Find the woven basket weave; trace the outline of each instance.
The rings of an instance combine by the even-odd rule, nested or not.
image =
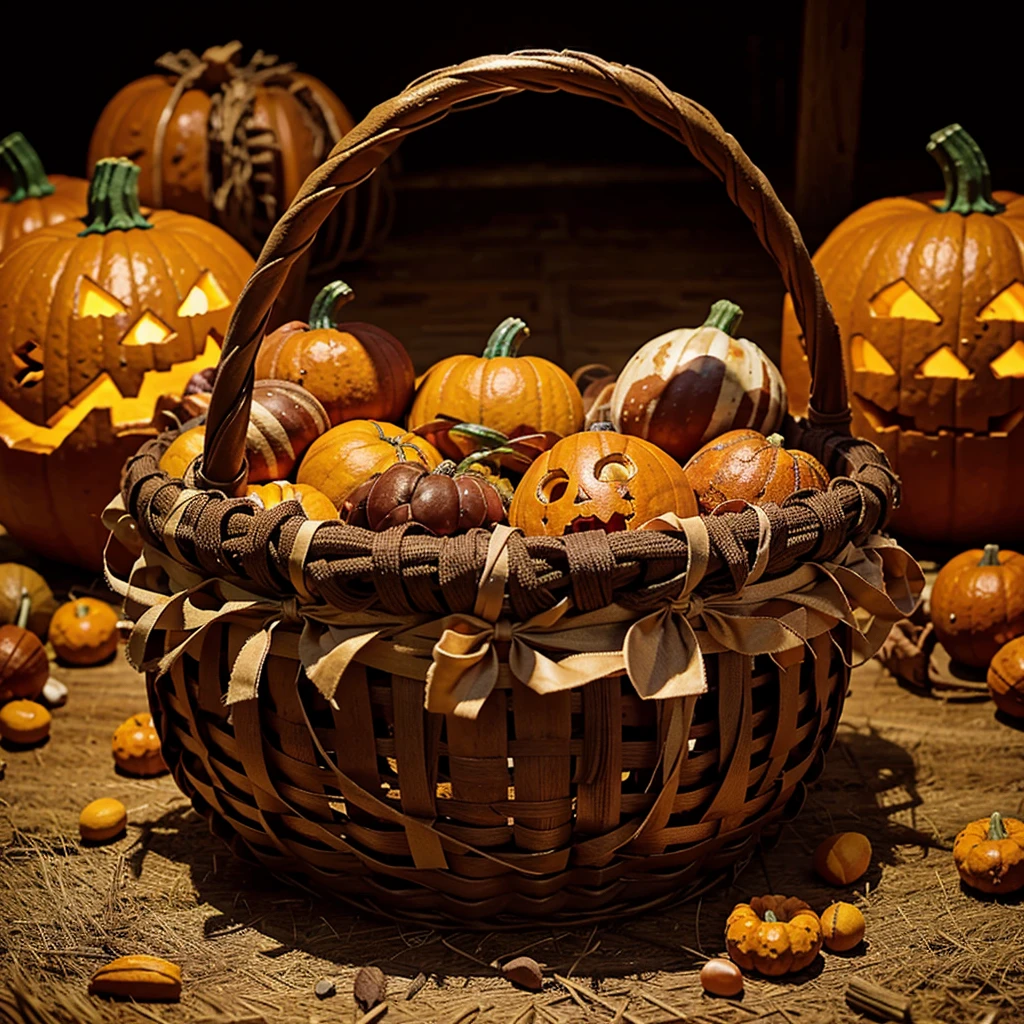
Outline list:
[[[166,760],[179,786],[238,854],[379,913],[442,926],[508,928],[528,921],[588,922],[696,894],[745,863],[757,843],[800,807],[805,784],[818,774],[840,718],[853,655],[868,653],[915,602],[921,576],[912,560],[878,534],[897,498],[897,482],[876,447],[851,438],[838,332],[797,229],[763,176],[708,112],[642,72],[582,54],[532,51],[476,60],[429,75],[369,113],[307,181],[268,241],[232,319],[209,412],[204,456],[183,482],[158,471],[159,456],[174,435],[151,442],[126,467],[121,498],[107,511],[117,541],[108,550],[108,574],[134,624],[128,657],[144,670]],[[278,288],[343,194],[372,173],[407,134],[448,114],[521,91],[567,91],[620,104],[686,145],[724,184],[778,265],[805,332],[813,382],[810,421],[787,423],[787,440],[825,461],[834,479],[827,493],[798,493],[785,503],[615,534],[527,537],[506,529],[440,540],[403,526],[380,535],[338,523],[311,524],[295,501],[264,511],[239,496],[255,356]],[[855,605],[871,615],[872,629],[856,629]]]

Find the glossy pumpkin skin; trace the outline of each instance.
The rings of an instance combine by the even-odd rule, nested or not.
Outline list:
[[[108,603],[91,598],[83,597],[68,602],[57,609],[50,623],[49,639],[60,660],[73,665],[95,665],[107,660],[116,651],[119,638],[117,628],[118,616]]]
[[[40,574],[25,566],[15,563],[1,563],[0,568],[0,623],[13,624],[17,622],[20,608],[22,590],[26,590],[29,600],[29,612],[26,627],[40,638],[47,638],[50,620],[57,607],[57,603],[49,586]]]
[[[961,878],[968,886],[988,894],[1010,894],[1024,887],[1024,821],[1013,818],[1003,818],[997,811],[989,817],[971,822],[959,833],[954,842],[953,857]]]
[[[2,625],[0,629],[0,705],[19,697],[33,701],[39,696],[49,676],[49,664],[45,648],[37,636],[19,625]]]
[[[17,746],[30,746],[39,743],[49,735],[52,717],[48,709],[32,700],[24,699],[16,699],[5,703],[0,709],[0,737]]]
[[[144,777],[161,774],[167,771],[167,767],[162,757],[160,740],[153,723],[152,715],[148,713],[140,713],[130,717],[115,730],[112,739],[112,751],[116,765],[123,771],[129,774]]]
[[[953,660],[978,668],[986,668],[1004,644],[1024,633],[1024,556],[989,544],[985,550],[973,549],[956,556],[940,570],[933,587],[930,603],[931,616],[937,637]]]
[[[999,709],[1013,718],[1024,719],[1024,636],[1015,639],[1001,647],[991,661],[987,676],[987,684],[991,697]]]
[[[308,484],[293,484],[287,481],[276,481],[271,483],[247,486],[246,492],[248,496],[258,498],[264,509],[270,509],[285,501],[294,500],[299,501],[308,518],[318,520],[338,519],[338,511],[328,497]]]
[[[853,415],[852,432],[879,445],[902,480],[902,500],[891,525],[899,535],[935,543],[969,545],[990,537],[1008,545],[1024,539],[1024,495],[1016,473],[1024,437],[1024,352],[1006,356],[1024,337],[1024,197],[1011,192],[989,191],[987,166],[970,181],[973,158],[952,171],[952,197],[965,212],[942,211],[951,199],[937,194],[882,199],[869,204],[843,221],[824,242],[813,260],[838,323],[844,346]],[[790,391],[790,412],[806,414],[809,376],[801,332],[787,297],[783,320],[782,366]],[[958,154],[962,145],[947,129],[933,136],[932,154],[947,160],[946,148]],[[899,281],[912,288],[895,309],[888,304]],[[924,362],[945,348],[950,354],[924,371]],[[975,199],[967,200],[968,184]]]
[[[530,535],[561,535],[596,528],[610,532],[635,528],[663,513],[673,512],[683,518],[698,515],[697,502],[686,474],[674,460],[648,441],[607,430],[594,430],[568,436],[543,453],[532,464],[517,486],[509,511],[509,523]]]
[[[419,382],[408,419],[411,430],[445,416],[489,427],[504,433],[551,431],[563,435],[574,433],[583,426],[583,400],[578,388],[561,368],[543,358],[517,355],[520,339],[529,333],[524,321],[508,317],[492,334],[482,356],[458,355],[446,358],[431,367]]]
[[[779,428],[786,410],[786,388],[778,369],[752,341],[734,337],[743,311],[727,299],[715,303],[705,323],[697,329],[676,329],[649,341],[633,355],[617,379],[610,399],[611,421],[616,430],[648,439],[683,463],[704,444],[731,430],[745,428],[768,434]]]
[[[724,501],[740,499],[759,505],[767,503],[782,504],[791,494],[804,489],[825,490],[830,482],[826,470],[813,456],[798,450],[784,448],[782,436],[777,434],[767,437],[752,430],[736,430],[727,433],[703,446],[686,464],[685,472],[696,493],[702,512],[709,513]]]
[[[0,251],[30,232],[71,219],[80,218],[86,213],[88,182],[83,179],[61,175],[46,175],[35,151],[18,131],[0,140],[0,170],[10,171],[12,188],[0,188]]]
[[[0,253],[0,520],[21,544],[46,556],[98,570],[107,533],[98,517],[118,489],[122,465],[157,428],[153,422],[158,398],[180,392],[193,373],[217,362],[232,305],[254,264],[248,254],[225,233],[201,220],[168,211],[140,214],[135,193],[133,165],[119,161],[99,165],[87,221],[71,220],[33,232]]]
[[[289,380],[304,387],[323,404],[333,425],[352,419],[401,420],[413,395],[415,375],[412,361],[402,344],[388,332],[371,324],[340,321],[338,310],[353,297],[351,289],[341,281],[335,281],[323,288],[314,301],[308,323],[293,321],[282,325],[264,340],[256,361],[256,377]]]
[[[754,970],[766,976],[778,976],[800,971],[809,965],[819,953],[823,939],[820,919],[804,901],[780,896],[754,897],[749,904],[738,904],[730,914],[726,926],[726,943],[730,958],[744,970]]]
[[[367,420],[352,420],[332,428],[310,446],[298,470],[297,483],[310,485],[324,493],[339,510],[356,488],[393,465],[405,462],[419,463],[432,470],[441,463],[442,458],[429,442],[393,424]]]
[[[394,465],[356,489],[344,503],[341,517],[349,524],[380,531],[405,523],[418,523],[440,537],[475,528],[487,528],[505,520],[505,507],[499,494],[480,473],[470,471],[458,473],[455,463],[445,460],[432,473],[420,464],[407,462]]]

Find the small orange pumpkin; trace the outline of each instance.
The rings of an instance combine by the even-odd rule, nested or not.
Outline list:
[[[108,659],[116,650],[119,638],[117,628],[118,618],[111,606],[105,602],[88,597],[82,597],[66,603],[57,609],[50,623],[49,640],[60,660],[69,664],[86,666],[98,664]]]
[[[819,844],[814,853],[814,869],[826,881],[835,886],[843,886],[851,884],[864,875],[870,865],[872,854],[872,846],[867,837],[860,832],[843,832],[829,836]]]
[[[167,767],[162,757],[160,739],[153,722],[151,713],[140,713],[130,717],[115,730],[112,739],[112,751],[115,762],[120,769],[129,774],[139,776],[153,776],[167,771]]]
[[[29,614],[26,627],[42,639],[47,636],[50,621],[57,605],[50,587],[39,573],[28,567],[15,563],[0,563],[0,622],[13,624],[18,620],[23,590],[27,591],[30,604]]]
[[[564,436],[579,430],[583,424],[583,401],[579,390],[564,370],[545,359],[533,356],[518,357],[520,341],[530,333],[524,320],[509,317],[492,332],[481,357],[457,355],[443,359],[428,370],[419,383],[408,420],[411,431],[442,417],[452,417],[465,422],[480,424],[508,435],[524,432],[553,431]]]
[[[9,701],[0,708],[0,737],[17,746],[31,746],[41,742],[49,735],[52,716],[47,708],[33,700],[20,699]]]
[[[678,463],[649,441],[608,430],[593,430],[567,436],[536,458],[517,487],[509,511],[509,523],[530,535],[560,535],[594,529],[610,532],[633,529],[663,513],[673,512],[683,518],[699,514],[688,477]]]
[[[973,549],[956,556],[941,569],[934,583],[930,603],[931,616],[937,638],[953,660],[972,667],[986,668],[1001,647],[1012,639],[1024,633],[1024,556],[989,543],[984,550]]]
[[[276,481],[272,483],[248,486],[246,492],[249,497],[257,499],[265,509],[270,509],[285,501],[298,500],[309,519],[322,520],[338,518],[338,511],[328,497],[315,488],[307,484],[293,484],[287,481]]]
[[[767,437],[753,430],[734,430],[726,433],[705,445],[686,463],[685,472],[695,490],[702,512],[709,513],[726,500],[742,499],[754,504],[781,503],[792,494],[803,489],[824,490],[829,484],[829,475],[819,461],[804,451],[785,449],[783,436],[775,433]]]
[[[988,668],[987,683],[990,694],[997,707],[1006,714],[1015,718],[1024,719],[1024,635],[1011,641],[998,650]]]
[[[0,141],[0,159],[10,172],[13,186],[12,190],[0,189],[0,250],[31,231],[84,216],[87,210],[88,182],[83,179],[58,175],[47,176],[37,153],[20,132],[13,132]]]
[[[1024,888],[1024,821],[1013,818],[1003,818],[999,812],[993,812],[989,818],[972,821],[958,835],[954,843],[953,857],[961,878],[968,886],[988,894],[1008,894]]]
[[[819,953],[823,940],[821,921],[805,902],[796,898],[773,895],[752,898],[749,904],[737,904],[727,919],[726,940],[729,956],[741,968],[770,976],[778,976],[799,971],[808,966]]]
[[[858,908],[847,902],[836,902],[828,907],[821,915],[823,937],[825,946],[830,950],[836,952],[843,952],[853,949],[863,940],[866,929],[866,920]]]
[[[26,628],[32,606],[27,589],[23,588],[16,623],[0,626],[0,705],[19,697],[35,700],[41,692],[49,676],[49,664],[45,648],[37,636]]]
[[[339,509],[357,487],[396,463],[410,461],[417,462],[432,470],[443,460],[431,444],[417,435],[406,432],[396,425],[369,420],[352,420],[333,427],[311,445],[300,466],[297,476],[298,483],[309,485],[324,493]]]
[[[352,419],[398,420],[404,415],[413,393],[415,377],[413,364],[404,346],[387,331],[367,323],[338,321],[339,309],[354,298],[353,290],[343,281],[334,281],[324,287],[313,300],[308,323],[293,320],[276,329],[262,344],[256,363],[256,377],[289,380],[304,387],[322,403],[333,425]]]

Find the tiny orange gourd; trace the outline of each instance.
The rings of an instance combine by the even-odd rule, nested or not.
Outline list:
[[[48,709],[35,701],[21,699],[9,701],[0,708],[0,737],[17,746],[31,746],[41,742],[48,736],[52,717]]]
[[[741,970],[735,963],[723,958],[716,958],[708,961],[701,969],[699,977],[702,987],[708,994],[724,997],[733,997],[743,993],[744,981]]]
[[[147,712],[133,715],[122,723],[115,731],[112,738],[112,750],[116,765],[126,773],[138,776],[151,776],[161,774],[167,771],[167,767],[162,757],[160,739],[153,723],[152,715]]]
[[[820,916],[824,943],[830,951],[843,952],[853,949],[863,940],[866,928],[864,916],[858,908],[849,903],[840,901],[829,906]]]
[[[849,885],[861,877],[867,870],[871,862],[872,848],[867,836],[857,832],[844,832],[830,836],[820,843],[814,854],[814,869],[826,881],[833,885]]]
[[[143,954],[137,954],[119,958],[99,968],[90,980],[89,993],[93,995],[107,995],[141,1002],[158,1001],[176,1001],[180,998],[182,983],[181,969],[178,965],[160,958]]]
[[[115,838],[125,831],[127,820],[127,812],[123,803],[113,798],[101,798],[91,802],[82,810],[79,821],[79,830],[82,839],[91,842],[103,842]]]
[[[769,976],[778,976],[799,971],[808,966],[819,953],[823,940],[820,919],[805,902],[796,898],[775,895],[752,898],[749,904],[737,904],[727,919],[726,940],[729,956],[739,967]]]
[[[298,500],[309,519],[320,520],[334,519],[338,517],[338,511],[328,497],[309,484],[293,484],[287,481],[276,481],[271,483],[247,486],[246,495],[256,500],[266,509],[272,508],[285,501]]]
[[[1024,636],[1013,639],[999,649],[989,665],[987,680],[989,692],[994,702],[1001,711],[1014,718],[1024,719]]]
[[[118,617],[108,603],[88,597],[83,597],[64,603],[54,614],[50,624],[49,639],[59,659],[68,664],[86,666],[96,665],[106,660],[116,651],[119,638],[117,628]]]
[[[971,822],[958,834],[954,842],[953,857],[962,881],[972,888],[990,894],[1009,894],[1024,888],[1024,821],[1013,818],[1003,818],[999,812],[993,812],[990,817]]]

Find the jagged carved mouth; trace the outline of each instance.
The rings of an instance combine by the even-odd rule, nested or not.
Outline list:
[[[598,516],[579,516],[573,519],[563,530],[563,535],[595,530],[602,530],[606,532],[618,532],[628,529],[628,522],[634,517],[634,513],[624,514],[620,512],[614,512],[607,520],[603,520]]]
[[[914,418],[894,411],[887,410],[873,402],[857,394],[852,394],[853,402],[875,431],[884,432],[899,430],[915,432],[930,437],[948,436],[963,437],[974,437],[1005,436],[1013,432],[1024,419],[1024,409],[1020,408],[1003,415],[990,417],[988,431],[948,426],[941,426],[931,432],[919,429]]]

